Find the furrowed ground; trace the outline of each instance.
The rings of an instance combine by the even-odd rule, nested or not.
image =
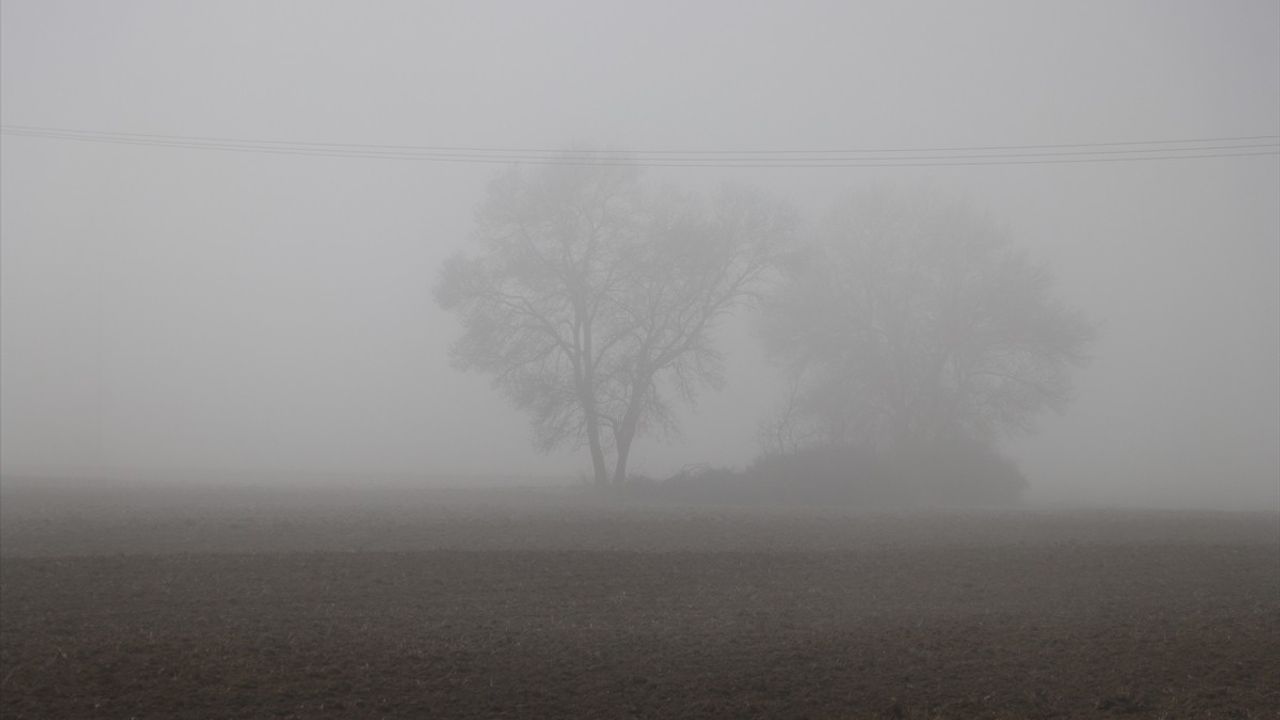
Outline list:
[[[1268,718],[1280,705],[1280,519],[1274,514],[1019,511],[892,515],[826,511],[637,507],[560,491],[465,492],[350,489],[277,490],[67,486],[7,483],[0,500],[0,715],[6,718],[618,717],[1013,718],[1169,717]]]

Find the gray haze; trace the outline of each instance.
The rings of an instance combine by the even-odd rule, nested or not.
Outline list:
[[[66,2],[7,0],[2,7],[0,85],[3,123],[104,131],[322,142],[553,148],[576,142],[637,149],[887,148],[1076,143],[1280,134],[1280,5],[1274,2],[890,3],[578,3]],[[2,145],[0,456],[5,473],[247,472],[580,474],[581,453],[535,454],[527,424],[483,378],[451,370],[445,350],[460,328],[431,298],[439,263],[467,243],[474,209],[498,166],[238,153],[76,142],[4,135]],[[1058,273],[1058,295],[1100,323],[1091,364],[1077,376],[1078,399],[1063,416],[1045,418],[1038,434],[1010,445],[1031,480],[1033,500],[1277,508],[1280,500],[1280,159],[1263,157],[1097,164],[865,169],[667,169],[650,175],[694,187],[744,181],[789,200],[811,219],[838,195],[875,183],[932,183],[966,195]],[[743,321],[722,334],[730,355],[726,390],[705,393],[673,443],[646,439],[633,453],[635,470],[660,475],[690,462],[746,464],[756,452],[756,424],[774,403],[778,383]]]

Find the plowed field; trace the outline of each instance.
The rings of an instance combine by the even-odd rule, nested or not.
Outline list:
[[[0,715],[6,718],[496,718],[500,717],[669,718],[762,717],[799,718],[1274,718],[1280,705],[1280,528],[1269,514],[1019,512],[913,515],[647,509],[559,502],[463,502],[422,497],[418,503],[298,505],[279,502],[156,504],[36,498],[10,492],[0,520]]]

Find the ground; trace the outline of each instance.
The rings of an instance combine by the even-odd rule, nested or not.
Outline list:
[[[880,514],[834,510],[637,507],[550,491],[471,493],[237,489],[161,492],[152,488],[47,490],[9,484],[0,507],[0,716],[7,718],[639,717],[922,718],[1269,718],[1280,704],[1280,519],[1273,513],[1023,510]]]

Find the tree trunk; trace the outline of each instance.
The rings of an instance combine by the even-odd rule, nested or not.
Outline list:
[[[652,383],[652,374],[645,373],[633,386],[630,402],[620,424],[615,430],[616,460],[613,478],[616,484],[626,480],[626,468],[630,450],[637,431],[643,407],[644,398]]]
[[[609,478],[600,436],[598,412],[596,403],[592,327],[584,309],[579,305],[575,310],[579,318],[583,318],[580,360],[581,368],[578,387],[579,401],[583,409],[588,442],[594,473],[594,481],[597,486],[607,485]]]
[[[603,486],[608,483],[609,478],[603,450],[600,439],[599,424],[593,408],[587,411],[587,417],[586,426],[589,448],[592,461],[594,476],[594,481],[597,486]]]
[[[629,453],[636,431],[636,423],[630,423],[624,422],[623,426],[615,433],[616,449],[616,459],[614,475],[614,483],[620,483],[626,480],[626,469]]]

